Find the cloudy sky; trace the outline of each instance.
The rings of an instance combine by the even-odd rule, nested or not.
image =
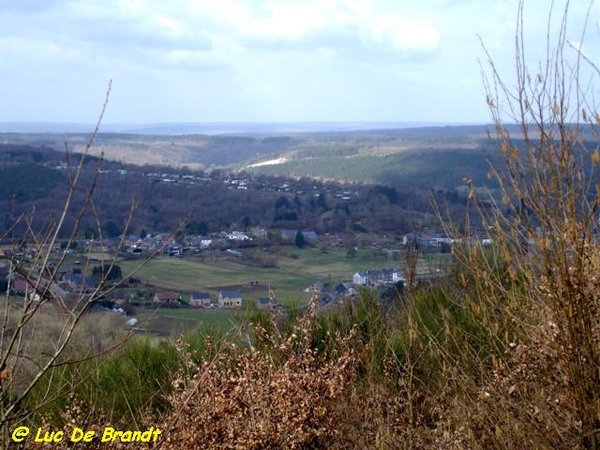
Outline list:
[[[476,123],[489,121],[479,63],[485,56],[478,39],[479,35],[503,72],[511,77],[517,0],[59,0],[1,0],[0,5],[0,122],[36,121],[90,123],[97,119],[110,78],[113,82],[105,123],[361,121],[390,121]],[[542,56],[549,0],[525,0],[525,29],[532,58]],[[573,0],[569,17],[573,40],[577,41],[588,5],[587,0]],[[598,54],[598,23],[600,7],[593,5],[586,47],[590,54]]]

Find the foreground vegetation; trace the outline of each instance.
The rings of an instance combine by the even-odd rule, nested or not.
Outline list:
[[[583,426],[561,353],[559,329],[548,306],[533,297],[526,273],[510,274],[510,267],[497,249],[471,249],[457,255],[467,263],[448,280],[421,287],[387,305],[366,293],[358,301],[339,309],[318,310],[314,302],[303,314],[284,316],[249,310],[232,329],[203,325],[176,341],[141,338],[132,340],[117,352],[82,364],[56,369],[45,378],[39,389],[58,398],[35,416],[69,432],[74,425],[101,432],[108,425],[121,429],[161,428],[160,448],[519,448],[582,448]],[[98,440],[85,448],[104,448]]]

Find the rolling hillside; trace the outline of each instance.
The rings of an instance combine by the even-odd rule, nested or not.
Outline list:
[[[163,165],[181,167],[186,166],[192,169],[222,168],[277,175],[384,184],[397,187],[411,187],[443,189],[454,189],[462,185],[464,176],[469,176],[477,185],[485,183],[489,160],[494,160],[493,144],[487,135],[488,127],[483,126],[458,126],[328,132],[292,133],[285,134],[209,135],[190,134],[176,135],[156,135],[107,133],[98,135],[92,151],[98,155],[103,153],[106,158],[136,165]],[[66,146],[73,152],[82,151],[88,139],[88,134],[40,133],[0,133],[0,143],[45,146],[61,149]]]

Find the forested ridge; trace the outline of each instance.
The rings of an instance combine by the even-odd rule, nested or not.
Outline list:
[[[109,235],[121,232],[133,205],[136,210],[128,232],[175,230],[186,217],[189,232],[215,232],[233,228],[245,229],[251,226],[312,229],[322,232],[357,230],[379,233],[403,233],[432,221],[430,216],[432,198],[449,205],[454,214],[462,214],[466,197],[457,190],[433,190],[417,187],[396,188],[391,186],[316,180],[308,178],[293,178],[245,172],[234,172],[223,169],[204,171],[153,165],[130,165],[89,156],[84,160],[83,181],[89,184],[99,167],[99,175],[95,187],[95,204],[105,230]],[[66,197],[70,174],[79,161],[79,154],[67,154],[42,146],[12,145],[2,144],[0,148],[0,205],[4,213],[2,228],[5,233],[18,215],[36,209],[32,219],[34,226],[43,226],[45,221],[56,216]],[[96,226],[92,216],[83,218],[81,229],[83,234]],[[75,193],[83,202],[84,190]],[[66,221],[74,223],[75,217],[68,217]]]

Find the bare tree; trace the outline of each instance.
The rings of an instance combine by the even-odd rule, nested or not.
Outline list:
[[[0,426],[3,444],[7,446],[10,438],[9,431],[17,422],[30,416],[57,398],[48,390],[40,394],[37,390],[35,399],[30,398],[43,378],[59,367],[71,364],[77,364],[106,352],[119,345],[130,336],[125,332],[110,345],[102,345],[79,353],[71,351],[75,339],[82,335],[86,316],[93,305],[116,289],[118,284],[108,283],[107,277],[116,263],[119,252],[124,243],[124,236],[120,240],[115,253],[102,263],[103,271],[96,285],[86,285],[84,280],[79,287],[70,293],[59,285],[59,274],[68,257],[68,251],[77,240],[80,225],[86,213],[94,218],[96,226],[95,235],[100,242],[104,240],[98,212],[95,205],[94,194],[101,171],[103,155],[97,160],[91,180],[86,183],[82,181],[86,163],[90,162],[89,154],[100,127],[109,99],[111,84],[109,84],[104,103],[97,123],[87,143],[84,152],[75,158],[67,151],[68,192],[57,220],[47,222],[43,229],[34,229],[32,220],[35,215],[35,210],[15,218],[12,229],[2,238],[10,238],[13,243],[12,250],[0,250],[0,258],[8,267],[8,285],[0,306]],[[16,280],[25,280],[24,293],[17,297],[10,295]],[[125,235],[137,204],[132,200],[131,211],[124,225]],[[80,269],[83,275],[89,270],[89,258]],[[68,225],[67,217],[74,212],[75,226]],[[139,263],[137,270],[150,259],[152,255]],[[24,233],[16,234],[16,228],[26,229]],[[65,251],[56,252],[62,242]],[[133,272],[122,277],[127,279]],[[66,234],[69,239],[61,241]]]

